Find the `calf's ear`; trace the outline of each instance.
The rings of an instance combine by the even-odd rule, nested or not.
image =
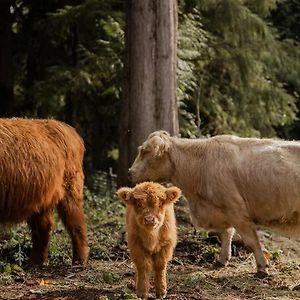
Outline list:
[[[173,203],[177,201],[181,195],[181,190],[179,188],[175,187],[169,187],[171,188],[167,188],[165,194],[166,192],[166,203]]]
[[[118,188],[117,194],[118,198],[123,201],[124,204],[126,205],[133,204],[133,199],[134,201],[132,194],[132,188],[124,187],[119,189]]]

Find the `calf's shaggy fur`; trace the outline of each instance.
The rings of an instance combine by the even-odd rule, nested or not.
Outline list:
[[[154,270],[156,295],[158,298],[162,298],[166,295],[167,289],[166,277],[167,263],[172,257],[177,238],[175,218],[173,204],[181,196],[181,191],[176,187],[172,187],[166,188],[159,184],[151,182],[144,182],[133,188],[122,188],[117,191],[118,197],[126,204],[126,225],[129,251],[136,268],[136,291],[138,296],[144,299],[148,299],[149,287],[149,273]]]
[[[138,155],[129,171],[131,177],[134,182],[149,180],[157,181],[162,180],[169,181],[181,188],[188,200],[193,224],[206,229],[220,230],[222,246],[220,260],[224,264],[229,260],[231,251],[231,239],[235,228],[241,236],[245,244],[254,252],[259,276],[265,276],[268,263],[264,255],[256,233],[256,226],[271,228],[290,235],[299,235],[300,231],[300,142],[271,139],[243,138],[227,135],[201,139],[184,139],[170,136],[167,132],[158,131],[149,135],[146,141],[140,146]]]
[[[33,247],[31,254],[31,263],[40,265],[48,263],[48,246],[53,220],[53,211],[56,206],[59,214],[71,237],[73,249],[73,264],[85,264],[88,257],[88,249],[85,220],[83,210],[83,183],[84,177],[82,167],[84,148],[83,141],[73,128],[61,122],[53,120],[36,120],[16,118],[10,119],[0,119],[0,223],[5,224],[27,221],[31,231]]]

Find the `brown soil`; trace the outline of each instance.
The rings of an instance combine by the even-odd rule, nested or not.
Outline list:
[[[179,239],[174,258],[169,266],[168,277],[169,282],[167,299],[181,300],[190,299],[220,300],[243,299],[300,299],[300,242],[262,231],[260,233],[261,240],[272,255],[270,271],[270,276],[262,280],[254,277],[255,265],[254,255],[247,251],[237,242],[233,247],[233,257],[229,265],[225,268],[218,269],[213,266],[219,249],[217,240],[208,236],[205,232],[196,232],[189,223],[188,213],[184,206],[178,206],[176,210],[179,229]],[[52,250],[52,256],[48,267],[27,269],[0,273],[0,299],[51,299],[62,300],[77,299],[100,300],[137,299],[134,293],[134,270],[128,256],[124,233],[124,211],[119,214],[120,219],[114,219],[111,213],[107,218],[99,217],[98,213],[91,213],[88,219],[90,231],[91,256],[88,267],[84,270],[70,267],[69,241],[64,231],[58,226],[53,235]],[[8,245],[0,254],[1,260],[10,261],[18,248]],[[22,251],[26,254],[27,248],[22,246]],[[30,245],[28,236],[26,244]]]

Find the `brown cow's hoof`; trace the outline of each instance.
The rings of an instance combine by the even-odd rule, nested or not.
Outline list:
[[[263,279],[270,276],[267,271],[259,271],[253,276],[256,278]]]
[[[81,266],[85,267],[87,265],[89,257],[89,247],[83,247],[80,251],[80,255],[74,255],[72,261],[72,266],[78,267],[76,266]]]
[[[73,263],[72,266],[72,270],[74,270],[76,272],[80,272],[86,269],[87,265],[88,264],[79,264]]]
[[[50,264],[49,263],[48,259],[45,260],[36,258],[32,256],[33,257],[30,257],[28,264],[29,265],[33,267],[46,267]]]

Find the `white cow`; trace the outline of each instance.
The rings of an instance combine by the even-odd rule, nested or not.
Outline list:
[[[157,131],[149,135],[147,139],[139,148],[138,155],[129,171],[132,181],[137,182],[148,180],[157,181],[162,180],[171,182],[180,188],[188,199],[192,221],[194,225],[202,228],[218,230],[221,234],[222,247],[219,260],[224,266],[230,258],[231,252],[231,239],[235,228],[241,236],[245,244],[253,251],[257,265],[257,276],[266,276],[268,263],[262,251],[256,231],[256,226],[271,228],[289,235],[300,235],[300,142],[275,139],[242,138],[226,135],[200,139],[187,139],[172,137],[165,131]]]

